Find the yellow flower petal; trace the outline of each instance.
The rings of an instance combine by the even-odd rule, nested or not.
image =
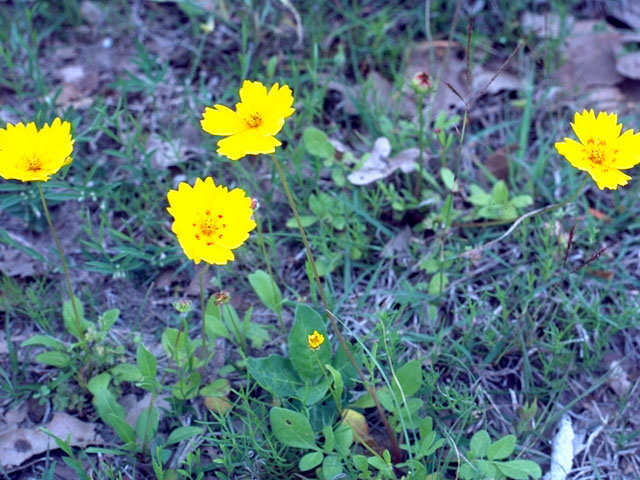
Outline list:
[[[201,261],[214,264],[225,264],[235,258],[232,250],[242,245],[256,225],[252,218],[251,200],[242,189],[234,189],[230,193],[226,187],[216,186],[211,176],[203,180],[197,178],[193,187],[184,182],[180,183],[177,190],[170,190],[167,195],[169,206],[166,210],[175,218],[171,229],[176,235],[185,255],[197,264]]]
[[[585,111],[581,113],[575,113],[574,121],[571,125],[580,142],[565,137],[564,142],[558,142],[554,145],[559,154],[563,155],[571,165],[580,170],[587,171],[600,189],[616,189],[618,185],[626,185],[630,177],[619,170],[632,168],[640,162],[640,134],[634,134],[632,130],[628,130],[621,134],[622,125],[617,123],[617,114],[601,112],[596,116],[593,110]]]
[[[33,122],[26,125],[19,123],[17,125],[7,124],[6,129],[0,129],[0,176],[6,179],[16,179],[24,182],[31,181],[46,181],[61,168],[72,161],[71,155],[74,142],[70,134],[71,124],[56,118],[51,125],[45,124],[41,130],[37,129]]]
[[[248,129],[220,140],[218,143],[218,148],[217,153],[224,155],[232,160],[236,160],[241,158],[248,154],[255,155],[265,153],[274,153],[276,147],[281,145],[281,142],[272,136],[262,136],[257,129]]]
[[[295,110],[291,107],[294,101],[291,89],[284,84],[281,88],[276,82],[268,91],[262,83],[245,80],[239,92],[241,101],[235,105],[235,111],[220,105],[215,105],[215,109],[206,108],[201,123],[203,130],[214,135],[229,136],[219,141],[217,153],[224,155],[233,160],[237,160],[249,154],[274,153],[276,147],[282,143],[274,137],[283,127],[286,118],[293,114]]]
[[[231,135],[239,132],[247,128],[247,127],[241,116],[240,116],[234,111],[223,105],[216,105],[212,108],[206,107],[201,122],[201,126],[204,131],[213,135]]]

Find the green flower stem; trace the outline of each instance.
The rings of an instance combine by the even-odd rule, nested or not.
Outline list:
[[[199,284],[200,294],[201,308],[202,322],[201,326],[202,330],[202,352],[203,364],[202,368],[204,369],[206,365],[207,361],[207,352],[206,329],[206,324],[205,319],[206,313],[205,296],[205,292],[203,286],[203,278],[211,265],[207,263],[205,267],[201,271],[199,275]]]
[[[66,285],[72,306],[77,330],[79,335],[82,335],[83,330],[74,295],[68,269],[62,248],[55,229],[52,222],[41,184],[40,182],[36,182],[37,184],[45,216],[59,254],[63,270]],[[88,354],[88,347],[85,341],[80,338],[81,341]]]
[[[159,392],[157,389],[154,389],[149,403],[148,412],[145,425],[143,441],[142,454],[146,456],[148,432],[150,425],[150,416]],[[180,338],[183,332],[187,328],[186,317],[188,314],[180,314],[181,324],[175,339],[172,352],[173,354],[169,356],[168,362],[170,367],[174,354],[176,357],[176,365],[178,365],[178,353],[177,351]],[[164,382],[169,371],[169,368],[163,369],[159,384],[161,389],[164,384]]]
[[[402,455],[398,446],[394,435],[385,413],[380,403],[374,388],[369,382],[348,348],[347,344],[338,327],[333,315],[330,310],[329,305],[327,300],[307,237],[299,215],[285,174],[280,163],[275,155],[271,155],[280,177],[284,190],[293,213],[311,266],[322,303],[328,315],[333,330],[350,362],[356,370],[368,392],[372,397],[381,420],[384,425],[391,447],[391,451],[394,461],[400,461]]]
[[[424,94],[420,93],[418,96],[418,114],[419,122],[418,141],[419,153],[418,174],[415,185],[414,194],[416,201],[419,205],[421,198],[421,186],[423,174],[424,131]]]
[[[258,238],[258,242],[260,246],[266,265],[268,274],[272,281],[272,289],[275,290],[275,278],[274,278],[270,260],[266,250],[266,246],[264,241],[261,222],[259,216],[254,213],[254,216],[257,228]],[[286,330],[283,319],[282,315],[282,311],[281,309],[277,312],[280,328],[283,334],[286,334]]]

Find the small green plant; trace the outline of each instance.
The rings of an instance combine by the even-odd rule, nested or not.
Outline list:
[[[470,448],[459,468],[459,475],[464,480],[489,479],[508,479],[525,480],[541,478],[542,473],[539,465],[532,461],[523,459],[505,460],[514,453],[517,438],[513,435],[507,435],[492,442],[490,436],[486,430],[480,430],[473,435],[470,444]]]

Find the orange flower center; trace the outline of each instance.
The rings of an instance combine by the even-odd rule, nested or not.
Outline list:
[[[607,146],[606,140],[600,140],[597,136],[589,139],[587,142],[586,148],[583,148],[583,152],[591,163],[599,165],[615,163],[615,155],[619,150],[610,150]]]
[[[250,128],[255,128],[259,127],[262,123],[262,118],[260,114],[256,113],[254,114],[250,114],[249,118],[245,118],[245,122],[249,127]]]
[[[200,219],[199,223],[193,223],[192,226],[196,229],[195,237],[197,240],[201,240],[201,235],[207,238],[206,246],[212,245],[214,240],[219,240],[223,238],[223,233],[217,233],[221,229],[225,229],[227,225],[223,221],[223,215],[219,214],[214,216],[210,210],[206,210],[203,217]]]
[[[25,164],[28,171],[36,172],[41,170],[42,168],[42,161],[37,157],[33,156],[31,157],[24,157],[23,160],[23,164]]]

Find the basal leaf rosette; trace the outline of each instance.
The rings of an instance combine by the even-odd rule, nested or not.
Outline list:
[[[242,245],[256,225],[252,218],[253,211],[251,198],[247,197],[244,190],[237,188],[230,191],[225,186],[216,186],[211,176],[203,180],[197,178],[193,187],[184,181],[180,183],[177,190],[169,190],[167,197],[170,205],[167,209],[174,219],[172,228],[186,256],[197,264],[203,261],[207,263],[223,265],[235,259],[232,251]]]
[[[585,111],[575,114],[574,121],[571,126],[579,141],[565,138],[563,142],[555,142],[555,147],[559,153],[565,157],[573,167],[588,172],[601,191],[605,188],[616,190],[618,186],[625,186],[631,177],[625,174],[621,170],[629,169],[640,163],[640,133],[636,133],[631,129],[621,134],[622,125],[617,123],[617,115],[613,113],[601,112],[596,117],[593,110]]]
[[[213,108],[206,107],[201,122],[202,129],[209,134],[227,137],[218,141],[217,153],[225,156],[232,160],[237,160],[248,154],[274,153],[276,147],[282,144],[275,136],[282,128],[286,118],[293,114],[295,109],[291,108],[294,99],[290,87],[286,85],[280,86],[276,82],[268,91],[261,82],[245,80],[239,92],[241,101],[235,105],[235,111],[223,105],[216,104]]]
[[[70,164],[74,141],[70,135],[71,125],[68,121],[62,122],[60,118],[56,118],[51,125],[46,124],[39,130],[33,122],[26,124],[20,123],[15,125],[7,123],[6,128],[0,130],[0,176],[8,180],[13,179],[24,182],[39,181],[47,181],[64,166]]]

